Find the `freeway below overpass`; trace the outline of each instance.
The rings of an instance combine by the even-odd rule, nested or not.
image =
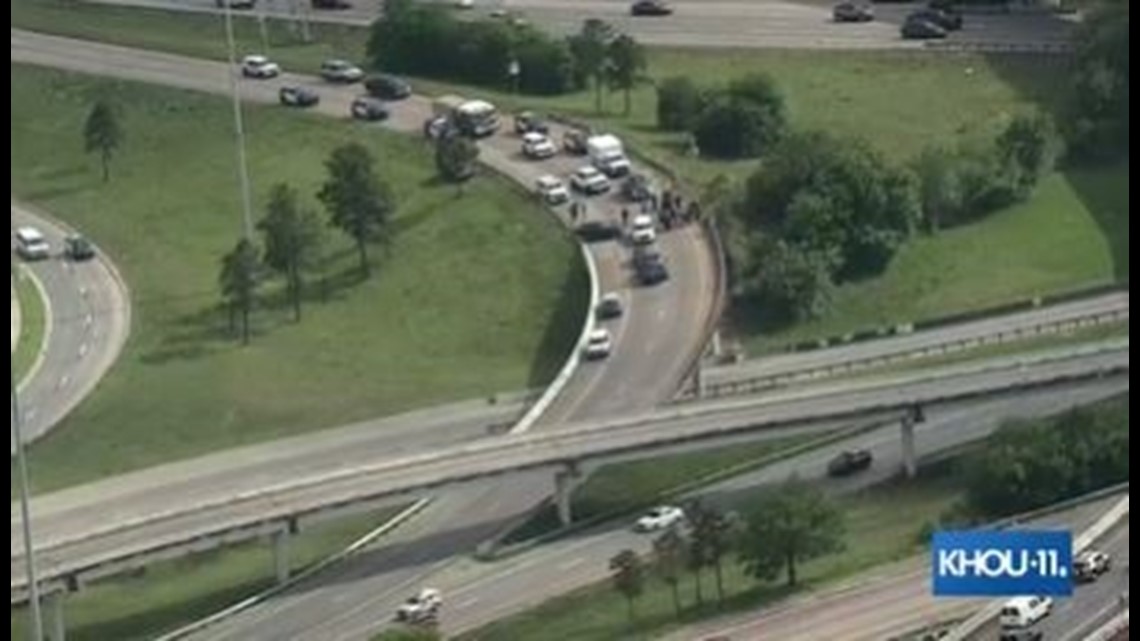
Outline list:
[[[43,578],[47,581],[78,577],[89,578],[117,573],[151,561],[283,529],[295,518],[328,510],[341,510],[454,484],[528,470],[558,471],[575,462],[597,464],[749,438],[749,433],[901,411],[916,404],[926,406],[1084,379],[1128,374],[1128,347],[1126,342],[1098,350],[1071,350],[1029,362],[1015,358],[835,386],[791,391],[745,401],[726,401],[673,408],[631,418],[587,423],[563,430],[508,436],[414,454],[392,457],[358,468],[298,480],[240,495],[219,495],[206,502],[180,501],[177,495],[153,487],[162,509],[144,500],[133,501],[124,509],[142,509],[133,514],[96,502],[42,518],[36,524]],[[18,521],[12,521],[12,601],[23,599],[25,584],[20,568]]]

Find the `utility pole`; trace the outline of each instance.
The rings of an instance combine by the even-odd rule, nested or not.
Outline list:
[[[224,8],[224,17],[229,65],[228,72],[230,76],[234,124],[237,147],[237,159],[239,178],[239,186],[243,212],[243,234],[245,238],[252,240],[254,233],[252,218],[252,205],[246,155],[244,127],[241,107],[240,90],[237,68],[236,49],[233,29],[232,8],[227,1]]]

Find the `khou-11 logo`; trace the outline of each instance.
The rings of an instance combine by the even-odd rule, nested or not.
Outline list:
[[[937,596],[1002,596],[1035,595],[1068,596],[1072,594],[1072,534],[1065,531],[998,531],[970,530],[966,531],[940,531],[933,534],[932,555],[933,594]]]

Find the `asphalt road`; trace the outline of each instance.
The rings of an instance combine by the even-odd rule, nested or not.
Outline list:
[[[1093,583],[1078,586],[1071,598],[1056,600],[1053,613],[1036,626],[1044,633],[1044,638],[1053,641],[1080,641],[1121,610],[1120,596],[1129,591],[1129,523],[1126,518],[1121,524],[1102,537],[1092,547],[1108,552],[1112,558],[1112,569]]]
[[[43,286],[48,312],[45,318],[45,346],[37,365],[20,384],[18,396],[22,433],[25,442],[33,441],[45,434],[74,408],[94,387],[118,356],[129,332],[130,312],[128,291],[105,256],[100,253],[94,261],[76,262],[62,258],[63,240],[68,233],[63,227],[12,201],[11,206],[11,227],[31,225],[45,233],[54,255],[49,259],[24,263]],[[15,431],[10,437],[11,451],[15,451]]]
[[[858,49],[923,48],[922,42],[901,40],[898,29],[906,15],[915,9],[915,4],[877,4],[875,22],[841,25],[831,20],[831,2],[813,1],[675,0],[673,16],[632,18],[627,0],[477,0],[475,9],[459,13],[470,16],[485,15],[495,9],[504,9],[554,33],[565,34],[576,32],[585,18],[602,18],[645,43],[657,46],[824,49]],[[1069,20],[1051,15],[970,15],[963,30],[952,34],[947,42],[986,47],[1066,42],[1073,26]],[[307,16],[314,21],[366,25],[381,13],[382,0],[356,0],[354,8],[344,11],[305,10],[305,1],[262,0],[257,10],[235,14],[282,16]],[[213,0],[93,0],[102,3],[203,12],[217,12]]]

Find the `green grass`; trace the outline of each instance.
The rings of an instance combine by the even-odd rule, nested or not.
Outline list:
[[[307,206],[318,207],[313,195],[324,175],[323,161],[335,146],[354,140],[369,147],[399,200],[393,243],[387,253],[373,252],[378,268],[370,280],[359,282],[352,244],[339,231],[328,229],[325,264],[326,287],[312,286],[303,321],[295,325],[275,281],[255,313],[253,343],[243,349],[227,329],[216,285],[220,256],[232,247],[241,228],[228,101],[211,96],[12,65],[12,192],[85,231],[117,262],[132,290],[133,332],[118,363],[89,398],[51,434],[32,448],[33,486],[40,491],[170,460],[448,401],[543,385],[557,371],[576,337],[588,287],[577,249],[557,223],[513,186],[492,176],[477,179],[460,198],[453,187],[437,184],[432,156],[417,138],[268,107],[248,107],[249,159],[256,206],[261,211],[271,185],[282,180],[299,189]],[[118,103],[127,143],[113,164],[111,183],[101,183],[96,159],[83,156],[80,134],[86,112],[97,95]]]
[[[68,638],[77,641],[131,641],[149,639],[208,615],[272,586],[274,582],[273,547],[268,541],[257,541],[154,564],[138,575],[111,579],[86,586],[82,592],[68,595],[64,604]],[[336,553],[367,532],[390,519],[402,508],[393,508],[377,513],[321,524],[310,530],[304,530],[290,540],[290,567],[296,572]],[[11,610],[11,639],[27,639],[27,608],[22,607]]]
[[[1073,169],[1065,172],[1065,178],[1087,209],[1095,218],[1108,242],[1112,255],[1116,280],[1124,282],[1129,282],[1129,163],[1127,159],[1122,163],[1104,167]]]
[[[840,499],[847,523],[846,550],[842,553],[808,562],[800,566],[801,589],[809,589],[918,552],[916,535],[921,524],[938,516],[960,496],[960,490],[946,478],[928,478],[912,484],[892,485]],[[511,639],[521,641],[629,641],[653,639],[676,625],[669,588],[659,580],[650,577],[644,594],[637,601],[637,623],[631,628],[628,623],[625,602],[606,581],[552,600],[536,608],[459,637],[460,641]],[[725,560],[726,610],[753,610],[789,594],[782,584],[758,582],[744,575],[734,556]],[[702,609],[694,606],[692,577],[686,574],[680,585],[686,609],[683,620],[689,622],[717,613],[709,603]],[[705,595],[715,594],[712,580],[706,575],[704,582]]]
[[[11,357],[13,373],[17,381],[21,381],[30,371],[37,357],[44,338],[46,315],[45,303],[32,279],[22,267],[13,267],[16,271],[16,292],[21,314],[20,331],[16,348]]]

